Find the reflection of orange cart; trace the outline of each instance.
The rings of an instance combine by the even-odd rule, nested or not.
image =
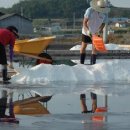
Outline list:
[[[34,103],[22,104],[18,104],[14,106],[14,112],[15,114],[26,115],[31,115],[46,114],[50,114],[48,110],[43,106],[45,105],[43,105],[38,102],[32,102]]]
[[[25,93],[21,95],[22,94],[18,95],[18,100],[14,101],[13,104],[14,108],[14,112],[15,114],[26,115],[33,115],[46,114],[50,114],[50,113],[47,108],[47,102],[53,97],[51,96],[41,96],[35,92],[34,91],[35,96],[34,97],[30,91],[28,92],[30,93]],[[28,95],[29,94],[32,96],[30,97],[23,98],[26,96],[25,94],[27,94]],[[19,97],[22,96],[22,98],[20,101]],[[43,104],[46,103],[46,106]],[[6,105],[9,106],[9,105],[10,104]]]
[[[40,56],[39,56],[48,46],[56,37],[54,36],[49,36],[47,37],[43,37],[31,39],[19,40],[17,40],[14,46],[14,51],[16,54],[25,56],[34,58],[43,60],[48,62],[52,62],[52,59],[48,59],[48,57]]]

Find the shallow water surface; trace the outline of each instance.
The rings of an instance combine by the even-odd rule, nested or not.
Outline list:
[[[130,105],[129,101],[130,97],[130,84],[128,83],[123,82],[113,83],[98,83],[94,84],[90,83],[89,84],[81,83],[65,83],[61,82],[57,83],[55,81],[55,83],[44,86],[43,87],[39,86],[30,86],[32,87],[25,85],[15,85],[13,88],[13,84],[11,85],[7,85],[1,86],[1,90],[5,89],[8,91],[13,91],[15,99],[18,98],[15,96],[19,93],[24,93],[34,90],[32,91],[36,91],[39,93],[47,95],[48,93],[53,94],[53,95],[52,99],[48,102],[48,110],[49,110],[51,114],[50,115],[38,116],[28,116],[16,115],[16,117],[20,120],[20,124],[18,124],[0,123],[0,130],[29,130],[27,129],[36,130],[87,130],[85,129],[92,130],[124,130],[129,130],[130,128]],[[86,102],[87,104],[89,109],[91,109],[91,103],[90,92],[92,91],[98,94],[98,106],[104,106],[104,95],[108,94],[108,113],[104,113],[98,114],[100,113],[90,114],[81,114],[80,101],[79,96],[81,92],[87,93],[86,94],[87,99]]]
[[[17,117],[20,119],[20,124],[10,124],[0,123],[1,127],[0,128],[2,130],[15,130],[13,129],[22,130],[29,130],[27,129],[36,130],[68,130],[66,129],[73,130],[87,130],[85,129],[94,130],[116,130],[114,129],[121,130],[129,130],[130,126],[129,119],[130,121],[130,113],[121,113],[123,114],[117,113],[109,113],[105,114],[67,114],[56,114],[44,116],[37,117],[25,116],[21,116]],[[98,120],[93,117],[102,116],[104,117],[103,120]]]

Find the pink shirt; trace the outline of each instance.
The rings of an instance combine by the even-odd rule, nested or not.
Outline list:
[[[10,60],[12,63],[13,57],[13,51],[15,40],[16,39],[13,33],[11,32],[7,29],[0,29],[0,43],[4,45],[5,46],[9,44],[10,54]]]

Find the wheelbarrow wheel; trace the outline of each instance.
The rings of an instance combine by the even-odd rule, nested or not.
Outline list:
[[[46,59],[45,60],[37,59],[36,61],[36,65],[43,63],[46,64],[52,64],[52,57],[48,54],[46,53],[42,53],[37,56],[41,57]],[[47,59],[51,60],[50,62],[46,60]]]

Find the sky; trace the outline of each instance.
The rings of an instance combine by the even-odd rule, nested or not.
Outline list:
[[[130,0],[110,0],[113,5],[120,7],[125,7],[130,8]]]
[[[14,4],[19,2],[21,0],[0,0],[0,7],[2,7],[6,8],[10,7]]]
[[[130,0],[110,0],[113,5],[121,7],[121,6],[124,7],[130,7]],[[19,2],[21,0],[0,0],[0,7],[5,7],[6,8],[10,7],[14,4]]]

